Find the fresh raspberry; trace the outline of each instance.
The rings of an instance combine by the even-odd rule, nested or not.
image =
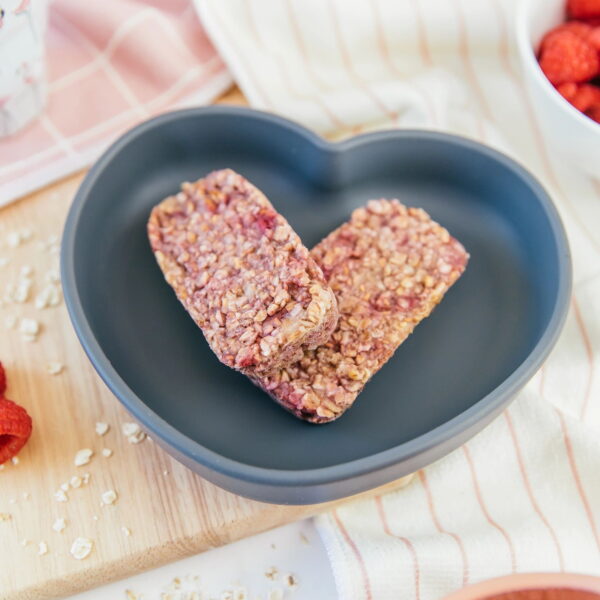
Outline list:
[[[600,26],[592,28],[586,39],[599,53],[600,51]]]
[[[571,82],[567,82],[557,86],[557,90],[567,101],[571,102],[576,95],[578,90],[578,84]]]
[[[585,112],[594,105],[600,104],[600,88],[588,84],[578,85],[577,91],[570,101],[572,105],[580,111]]]
[[[6,391],[7,383],[5,370],[1,362],[0,363],[0,396],[3,396],[5,391]]]
[[[3,397],[0,397],[0,465],[17,455],[30,437],[32,430],[32,421],[30,417],[22,407]]]
[[[590,118],[596,122],[600,124],[600,104],[595,104],[586,111],[585,114]]]
[[[570,31],[562,31],[554,34],[546,43],[540,58],[540,67],[551,82],[555,85],[567,82],[581,82],[586,81],[596,76],[600,69],[598,53],[589,43]]]
[[[574,34],[583,39],[587,39],[593,30],[592,26],[586,23],[579,21],[571,21],[561,24],[547,32],[542,39],[540,46],[540,50],[542,53],[545,47],[557,34],[565,31],[569,31]]]
[[[567,10],[569,17],[577,19],[587,19],[600,17],[600,0],[568,0],[567,5]]]

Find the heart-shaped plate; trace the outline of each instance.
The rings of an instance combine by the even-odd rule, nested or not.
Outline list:
[[[171,455],[215,484],[239,494],[267,502],[305,504],[340,498],[384,484],[429,464],[459,446],[490,422],[536,372],[556,341],[566,315],[571,287],[570,255],[564,231],[552,201],[530,174],[506,156],[470,140],[439,133],[398,130],[366,134],[335,145],[280,117],[243,108],[216,106],[167,113],[144,123],[122,136],[95,164],[78,191],[65,227],[61,256],[64,293],[74,327],[96,370],[124,405]],[[186,180],[194,180],[222,167],[232,167],[258,186],[292,225],[309,248],[349,217],[352,209],[375,197],[399,198],[406,205],[422,207],[464,244],[471,256],[467,270],[438,306],[364,389],[354,406],[336,422],[320,426],[303,423],[284,411],[244,377],[219,363],[163,278],[149,247],[145,227],[151,208]]]

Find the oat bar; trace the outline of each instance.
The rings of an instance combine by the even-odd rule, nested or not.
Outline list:
[[[307,350],[299,362],[264,377],[251,377],[254,382],[265,390],[279,403],[299,418],[316,423],[328,422],[337,418],[351,406],[366,383],[385,363],[421,320],[428,316],[445,293],[464,271],[469,257],[463,246],[421,209],[406,207],[396,200],[371,200],[366,207],[354,210],[351,220],[334,231],[310,252],[321,267],[329,284],[336,295],[340,317],[332,337],[322,346],[314,350]]]
[[[148,224],[148,233],[151,247],[167,281],[173,288],[178,298],[202,330],[210,346],[220,360],[228,366],[250,373],[265,373],[297,361],[302,355],[302,347],[315,348],[327,340],[335,327],[338,315],[335,298],[321,270],[284,217],[277,213],[265,195],[240,175],[229,169],[214,172],[194,183],[184,183],[179,193],[166,199],[153,209]]]

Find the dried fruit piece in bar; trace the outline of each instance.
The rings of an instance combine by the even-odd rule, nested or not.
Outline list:
[[[338,318],[335,296],[327,284],[321,270],[284,217],[278,214],[264,194],[240,175],[229,169],[214,172],[194,183],[184,183],[179,193],[166,199],[153,209],[148,225],[148,234],[152,249],[167,281],[174,289],[178,298],[202,330],[211,348],[222,362],[231,367],[257,373],[266,373],[296,361],[302,354],[302,347],[316,348],[330,337]]]
[[[321,267],[337,298],[340,317],[334,333],[325,344],[314,350],[306,350],[301,360],[290,366],[263,377],[250,376],[252,380],[297,417],[316,423],[328,422],[337,418],[352,405],[365,384],[385,363],[421,320],[428,316],[450,287],[462,275],[469,257],[463,246],[421,209],[406,207],[396,200],[374,200],[353,212],[351,220],[333,232],[312,250],[311,254]]]

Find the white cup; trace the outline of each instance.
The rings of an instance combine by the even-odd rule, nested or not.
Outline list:
[[[47,0],[0,0],[0,137],[10,135],[19,130],[41,113],[45,103],[46,93],[45,60],[45,33],[47,21]]]

